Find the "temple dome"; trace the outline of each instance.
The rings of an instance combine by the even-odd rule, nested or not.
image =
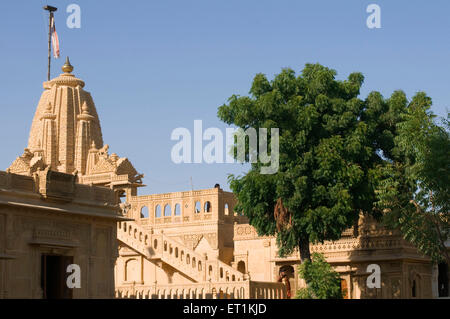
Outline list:
[[[62,68],[64,73],[55,78],[43,83],[44,90],[38,104],[31,127],[28,144],[27,151],[37,157],[41,157],[44,164],[52,170],[70,174],[77,172],[84,175],[86,171],[89,151],[93,144],[98,148],[103,148],[103,141],[100,123],[95,105],[90,93],[83,89],[85,83],[71,74],[73,69],[67,57],[66,62]]]
[[[85,83],[72,74],[73,68],[68,59],[62,68],[64,73],[55,78],[43,83],[44,90],[42,94],[35,113],[30,132],[28,145],[22,156],[18,157],[7,170],[12,173],[26,175],[32,175],[37,171],[47,169],[63,173],[77,175],[79,183],[121,187],[143,187],[142,180],[143,175],[138,173],[127,158],[120,158],[117,154],[108,155],[109,146],[103,143],[102,133],[99,119],[95,105],[90,93],[83,89]]]

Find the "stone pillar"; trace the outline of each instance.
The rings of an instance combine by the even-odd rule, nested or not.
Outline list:
[[[437,298],[439,297],[438,278],[439,273],[437,264],[433,264],[432,267],[431,284],[432,294],[432,298]]]

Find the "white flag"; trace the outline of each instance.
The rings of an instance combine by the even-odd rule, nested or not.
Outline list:
[[[60,56],[59,42],[57,33],[55,28],[55,24],[53,15],[52,14],[51,21],[51,35],[53,51],[53,55],[55,58],[59,58]]]

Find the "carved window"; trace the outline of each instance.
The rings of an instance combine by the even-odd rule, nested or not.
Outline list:
[[[125,203],[126,201],[126,192],[122,190],[117,193],[118,198],[118,202],[121,203]]]
[[[165,204],[164,211],[164,216],[166,217],[170,217],[172,214],[171,206],[168,203],[166,206]]]
[[[138,281],[139,279],[139,265],[137,260],[135,259],[130,259],[126,261],[125,266],[125,281]]]
[[[181,216],[181,206],[180,204],[176,204],[175,207],[175,216]]]
[[[246,268],[245,263],[244,261],[239,261],[237,266],[237,270],[241,272],[241,273],[245,273],[246,272]]]
[[[208,271],[208,275],[211,277],[213,274],[213,269],[211,265],[210,264]]]
[[[224,210],[225,217],[226,216],[230,215],[229,214],[229,207],[227,203],[225,203]]]
[[[161,218],[161,207],[162,206],[158,205],[155,207],[155,217],[159,218],[160,216]]]
[[[147,206],[145,206],[141,208],[140,217],[143,218],[148,218],[149,216],[149,211]]]
[[[208,201],[206,201],[204,205],[204,212],[209,213],[212,211],[212,207],[210,202]]]
[[[195,213],[197,214],[201,212],[201,205],[199,201],[196,201],[195,206]]]

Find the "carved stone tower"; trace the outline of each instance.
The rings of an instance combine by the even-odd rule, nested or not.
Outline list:
[[[49,81],[43,83],[44,90],[39,101],[31,127],[28,144],[23,155],[17,158],[7,171],[13,173],[31,176],[35,172],[46,169],[63,173],[77,175],[80,183],[110,186],[116,189],[136,193],[136,187],[142,186],[141,179],[144,175],[139,175],[127,158],[120,158],[115,154],[108,155],[109,146],[103,144],[102,132],[99,119],[95,105],[90,93],[84,90],[85,82],[72,75],[73,67],[67,58],[62,68],[63,74]]]
[[[103,147],[103,142],[100,124],[94,102],[89,92],[83,90],[85,83],[71,74],[73,69],[68,59],[62,68],[64,73],[56,78],[44,83],[44,91],[39,102],[32,124],[28,145],[30,152],[42,158],[45,164],[53,170],[71,174],[76,171],[85,176],[89,149],[93,143],[99,148]]]

